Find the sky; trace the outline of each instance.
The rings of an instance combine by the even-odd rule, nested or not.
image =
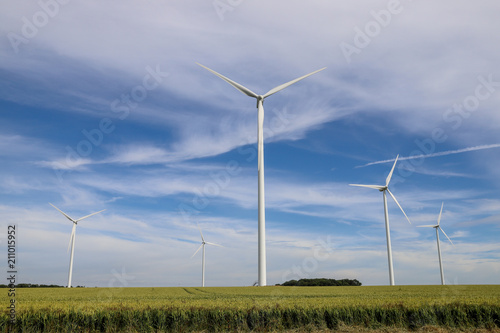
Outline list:
[[[445,278],[448,284],[500,284],[500,86],[499,1],[430,0],[288,1],[247,0],[118,2],[54,0],[24,1],[5,0],[0,5],[0,240],[5,251],[8,225],[16,225],[18,282],[66,285],[69,265],[68,243],[73,225],[48,202],[75,218],[106,210],[77,224],[72,285],[106,287],[201,286],[201,254],[191,257],[200,245],[199,225],[206,240],[224,247],[206,247],[206,286],[251,286],[257,281],[257,113],[256,102],[195,63],[202,64],[262,95],[272,88],[321,68],[327,68],[265,99],[264,131],[267,257],[267,284],[272,285],[299,278],[357,279],[365,285],[388,285],[389,281],[382,192],[348,184],[384,184],[395,158],[400,155],[389,187],[409,217],[411,225],[390,197],[388,203],[396,285],[440,284],[435,229],[416,227],[436,223],[443,202],[441,225],[454,244],[440,234]]]

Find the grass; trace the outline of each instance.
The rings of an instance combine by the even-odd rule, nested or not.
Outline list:
[[[99,288],[55,289],[37,288],[18,289],[16,296],[16,323],[12,328],[17,331],[48,331],[61,332],[72,331],[145,332],[168,331],[270,331],[338,329],[344,327],[355,327],[374,330],[387,329],[418,330],[427,327],[436,327],[444,329],[500,329],[500,286],[484,286],[411,286],[379,287],[298,287],[162,288]],[[8,327],[8,314],[5,306],[0,317],[0,329],[5,332]]]

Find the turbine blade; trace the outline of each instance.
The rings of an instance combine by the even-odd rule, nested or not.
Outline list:
[[[100,213],[106,210],[106,209],[99,211],[88,215],[80,218],[75,221],[76,222],[78,222],[89,217]]]
[[[416,227],[433,227],[431,228],[439,227],[436,225],[420,225]]]
[[[72,244],[74,241],[76,229],[76,224],[77,223],[73,222],[73,226],[71,234],[70,239],[68,246],[67,252],[69,252],[70,249]]]
[[[385,188],[384,186],[376,185],[370,185],[354,184],[348,184],[351,186],[363,187],[370,188],[374,189],[381,190]]]
[[[386,186],[388,186],[390,181],[392,177],[393,172],[399,156],[399,153],[396,158],[392,168],[387,178],[386,179]]]
[[[252,91],[240,84],[214,71],[209,68],[198,63],[196,63],[200,66],[211,72],[216,75],[230,84],[235,88],[248,96],[256,98],[258,97],[258,95]]]
[[[69,216],[65,213],[52,204],[50,203],[48,203],[60,212],[68,219],[72,222],[75,222],[75,220],[74,220]]]
[[[216,246],[220,247],[224,247],[224,246],[214,243],[208,242],[204,242],[207,244]]]
[[[201,244],[199,248],[197,250],[191,257],[191,258],[195,256],[203,246],[203,244]]]
[[[452,245],[454,245],[450,238],[448,236],[440,226],[439,228],[447,238],[449,240]]]
[[[412,223],[410,221],[403,209],[399,203],[396,198],[388,188],[387,191],[391,196],[394,200],[403,213],[410,224]]]
[[[204,241],[205,243],[204,239],[201,229],[198,223],[197,224],[201,237],[203,243]]]
[[[323,70],[327,68],[325,67],[321,69],[320,69],[293,80],[278,86],[272,89],[262,96],[265,98],[289,86],[305,78]]]
[[[439,216],[437,221],[437,225],[439,226],[442,214],[443,206],[444,206],[444,202],[442,202],[442,204]]]

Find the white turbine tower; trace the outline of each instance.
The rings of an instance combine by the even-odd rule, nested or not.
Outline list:
[[[444,203],[443,201],[441,208],[438,219],[436,225],[422,225],[417,227],[430,227],[435,228],[436,232],[437,245],[439,262],[440,267],[441,281],[441,285],[445,285],[444,275],[443,270],[441,252],[440,248],[439,231],[440,229],[450,242],[453,246],[453,242],[451,240],[440,226],[440,221],[441,219]]]
[[[205,246],[206,244],[211,245],[222,247],[221,245],[205,241],[200,227],[198,224],[198,228],[200,232],[202,242],[200,246],[197,250],[191,257],[192,258],[193,257],[198,253],[201,248],[202,250],[202,287],[206,286],[205,285]]]
[[[103,210],[88,215],[75,220],[59,209],[55,206],[53,204],[49,203],[52,206],[60,212],[69,220],[73,223],[72,232],[71,231],[70,241],[68,247],[68,252],[71,246],[70,264],[69,269],[68,284],[68,288],[71,288],[72,275],[73,263],[74,250],[75,242],[76,226],[78,222],[84,219],[102,212]]]
[[[376,189],[383,192],[383,196],[385,219],[386,237],[387,243],[388,263],[389,267],[389,271],[390,285],[395,285],[394,280],[392,253],[390,234],[389,221],[388,210],[387,205],[386,192],[388,192],[394,200],[403,213],[410,224],[412,224],[403,209],[399,203],[396,198],[388,188],[394,169],[398,159],[399,155],[398,155],[390,172],[386,180],[385,186],[379,185],[371,185],[349,184],[352,186],[357,186],[371,188]]]
[[[245,87],[218,73],[198,63],[202,67],[216,75],[230,84],[241,92],[250,97],[256,98],[257,102],[258,116],[258,191],[258,280],[259,286],[267,286],[266,267],[266,257],[265,234],[265,206],[264,183],[264,151],[263,147],[264,141],[263,133],[264,113],[264,109],[263,105],[264,99],[277,92],[307,77],[325,69],[326,67],[318,70],[286,83],[278,86],[272,89],[263,95],[259,95]]]

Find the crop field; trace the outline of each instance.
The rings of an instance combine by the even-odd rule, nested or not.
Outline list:
[[[412,330],[428,327],[463,330],[480,328],[496,331],[500,329],[500,285],[462,286],[447,286],[339,287],[262,287],[148,288],[17,288],[16,293],[16,323],[10,324],[8,306],[3,307],[0,319],[1,331],[35,332],[39,331],[62,332],[86,332],[101,331],[108,332],[207,331],[251,331],[324,330],[342,327],[356,327],[369,330],[382,328]],[[7,288],[1,292],[7,294]]]

